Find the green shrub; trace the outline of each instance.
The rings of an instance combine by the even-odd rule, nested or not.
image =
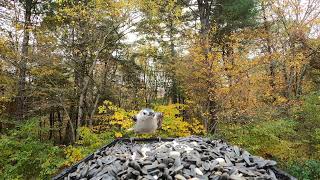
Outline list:
[[[295,177],[302,180],[313,180],[320,179],[320,161],[316,160],[308,160],[302,163],[295,162],[290,164],[287,169],[288,169],[288,172]]]
[[[80,130],[81,139],[73,146],[69,146],[63,149],[53,145],[51,142],[45,142],[38,139],[38,119],[32,119],[17,127],[16,130],[12,130],[6,135],[2,135],[0,139],[0,147],[1,151],[0,156],[0,179],[49,179],[52,175],[57,173],[60,170],[75,163],[102,146],[112,141],[114,137],[112,132],[105,132],[100,134],[96,134],[86,127],[82,127]]]
[[[295,159],[297,154],[296,147],[300,144],[298,142],[291,141],[293,133],[295,134],[296,121],[292,120],[284,119],[278,120],[260,121],[246,125],[234,124],[221,124],[220,132],[224,138],[232,144],[238,145],[246,149],[252,153],[261,156],[275,159],[281,162],[287,162]]]
[[[82,159],[88,155],[96,151],[96,150],[109,143],[114,139],[114,133],[111,131],[107,131],[103,133],[99,134],[94,133],[90,128],[86,127],[81,127],[80,130],[80,140],[75,143],[77,144],[73,145],[70,145],[64,149],[65,159],[63,163],[64,166],[70,166],[74,164]]]
[[[287,169],[300,179],[319,179],[320,142],[320,92],[313,92],[301,98],[301,101],[295,101],[296,105],[289,109],[289,115],[284,115],[288,118],[280,118],[283,116],[274,116],[271,112],[269,117],[264,117],[264,119],[260,119],[256,117],[249,123],[245,124],[234,123],[234,124],[223,123],[219,124],[219,136],[224,138],[232,144],[238,145],[256,155],[274,159],[277,161],[281,168]]]
[[[37,134],[36,128],[38,128],[38,122],[35,118],[22,125],[17,128],[18,129],[12,131],[7,135],[2,135],[0,139],[0,147],[1,151],[0,156],[0,179],[43,179],[47,179],[54,173],[55,173],[62,164],[63,161],[62,156],[62,150],[48,142],[43,142],[39,141]]]

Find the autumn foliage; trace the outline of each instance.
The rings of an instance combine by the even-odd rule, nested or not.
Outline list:
[[[199,135],[223,139],[247,149],[254,154],[277,160],[280,166],[300,179],[320,179],[320,119],[319,114],[320,90],[320,3],[316,0],[135,0],[50,0],[44,1],[26,0],[24,1],[4,1],[0,3],[0,150],[0,179],[47,179],[63,168],[71,165],[116,138],[127,137],[176,137],[194,135]],[[147,107],[164,113],[163,128],[150,135],[137,135],[127,130],[135,124],[130,118],[141,109]]]

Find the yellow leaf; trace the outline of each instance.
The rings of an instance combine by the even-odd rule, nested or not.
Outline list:
[[[120,132],[115,132],[115,136],[116,138],[120,138],[123,137],[122,133]]]

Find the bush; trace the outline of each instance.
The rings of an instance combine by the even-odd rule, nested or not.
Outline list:
[[[62,158],[62,150],[48,142],[42,142],[38,139],[38,135],[36,129],[38,127],[38,123],[37,119],[33,119],[21,125],[17,129],[12,131],[7,135],[2,135],[0,139],[0,147],[1,151],[0,156],[0,179],[35,179],[33,178],[47,179],[54,173],[62,166],[63,159]]]
[[[302,180],[311,180],[320,179],[320,161],[316,160],[308,160],[302,163],[295,162],[288,166],[288,172],[295,177]]]
[[[293,133],[295,134],[296,121],[292,120],[284,119],[278,120],[260,121],[246,125],[234,124],[231,125],[227,124],[222,124],[220,132],[224,138],[231,143],[242,147],[254,154],[265,157],[275,159],[281,162],[286,162],[296,160],[296,157],[301,153],[296,150],[296,147],[299,146],[299,142],[291,141]]]
[[[155,105],[154,109],[157,111],[162,112],[164,113],[164,117],[162,126],[162,130],[157,133],[162,137],[183,137],[193,135],[203,135],[205,132],[203,125],[198,120],[194,119],[190,122],[185,121],[182,116],[181,113],[186,107],[186,105],[180,104],[170,104],[168,105]]]
[[[227,139],[230,143],[241,146],[254,154],[268,158],[275,159],[279,164],[281,168],[286,169],[300,179],[319,179],[320,141],[320,118],[319,114],[320,106],[320,92],[313,92],[301,98],[301,101],[294,101],[295,105],[289,109],[290,115],[285,119],[280,116],[273,116],[270,112],[270,116],[263,119],[258,119],[257,117],[247,124],[233,124],[221,123],[219,129],[220,134],[219,135]]]
[[[85,127],[81,127],[80,130],[80,140],[74,145],[69,145],[68,147],[64,149],[65,157],[66,157],[64,163],[63,161],[63,165],[67,167],[72,165],[76,163],[88,155],[92,153],[103,146],[104,145],[110,143],[114,138],[114,133],[112,132],[107,131],[103,133],[99,134],[94,133],[91,128]]]
[[[106,131],[106,132],[99,134],[93,133],[91,129],[83,126],[80,130],[80,140],[75,145],[66,147],[64,149],[54,145],[50,142],[43,142],[38,139],[38,119],[32,119],[17,127],[16,130],[12,130],[6,135],[2,135],[0,139],[0,147],[1,151],[0,156],[0,179],[49,179],[54,174],[61,169],[72,165],[85,157],[104,145],[109,143],[114,139],[113,132]]]

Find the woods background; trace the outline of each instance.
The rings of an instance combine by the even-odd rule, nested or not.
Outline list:
[[[165,113],[163,129],[156,134],[165,137],[187,136],[193,134],[221,138],[247,149],[252,153],[277,160],[284,169],[301,179],[320,179],[320,173],[320,2],[316,0],[121,0],[26,0],[14,1],[0,0],[0,134],[0,177],[7,179],[45,179],[56,173],[61,169],[78,161],[88,154],[117,137],[128,137],[133,135],[125,130],[132,126],[130,118],[139,108],[150,107]]]

